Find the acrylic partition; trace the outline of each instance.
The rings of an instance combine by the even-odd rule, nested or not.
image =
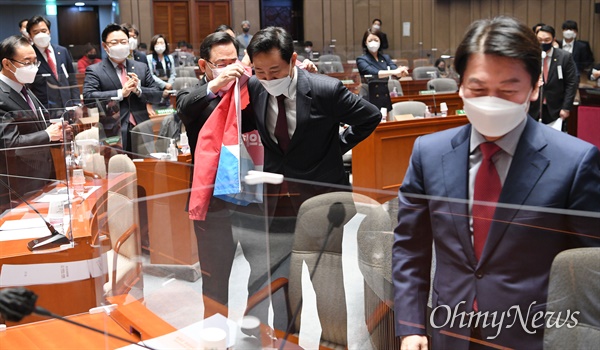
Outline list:
[[[515,326],[497,330],[490,320],[484,326],[485,341],[492,347],[511,346],[511,339],[543,337],[541,328],[529,336],[511,307],[519,308],[526,326],[533,315],[545,310],[544,321],[570,310],[570,328],[545,322],[547,341],[568,339],[586,326],[598,327],[594,299],[598,294],[598,250],[569,250],[573,248],[599,246],[600,214],[595,210],[566,210],[528,206],[530,198],[517,202],[499,204],[479,267],[472,247],[467,194],[447,198],[407,194],[399,206],[397,187],[386,189],[327,184],[258,173],[225,175],[215,167],[219,156],[214,154],[192,164],[183,136],[172,131],[166,138],[175,140],[176,159],[164,156],[160,147],[162,119],[141,135],[146,150],[154,148],[155,152],[134,153],[123,150],[117,123],[120,116],[117,102],[98,100],[64,111],[60,122],[69,124],[74,135],[65,135],[64,142],[25,147],[15,142],[34,126],[42,131],[42,121],[10,114],[2,118],[2,177],[13,190],[3,190],[8,203],[0,220],[0,288],[24,286],[38,294],[38,306],[128,340],[92,333],[56,321],[37,323],[44,318],[30,315],[20,322],[9,322],[1,343],[13,348],[37,345],[35,334],[47,332],[43,346],[121,348],[133,341],[150,348],[219,348],[250,349],[273,348],[334,348],[383,349],[400,348],[394,328],[408,326],[429,334],[439,332],[461,341],[470,341],[470,325],[466,326],[476,290],[480,312],[511,313]],[[27,242],[50,233],[37,214],[10,191],[15,191],[58,228],[71,234],[74,240],[50,249],[29,251]],[[261,146],[255,137],[247,135],[242,140],[258,169],[262,168]],[[48,214],[51,205],[38,199],[62,201],[62,221]],[[402,278],[402,285],[415,280],[408,290],[396,292],[393,280]],[[22,187],[20,179],[43,180],[36,188]],[[451,327],[446,311],[456,309],[459,314]],[[402,219],[415,224],[397,228],[399,210]],[[38,219],[35,231],[21,219]],[[41,161],[41,154],[54,154],[53,163]],[[418,301],[411,291],[419,286]],[[75,180],[83,169],[83,183]],[[173,117],[175,131],[179,122]]]

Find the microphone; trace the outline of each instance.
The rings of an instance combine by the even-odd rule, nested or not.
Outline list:
[[[97,329],[69,319],[53,313],[39,306],[35,306],[38,296],[33,292],[24,288],[20,287],[18,288],[7,288],[0,291],[0,315],[9,321],[16,322],[21,321],[24,317],[34,313],[38,315],[54,318],[101,334],[120,340],[124,342],[142,347],[148,349],[155,350],[148,346],[136,343],[130,340],[107,332],[103,330]]]
[[[327,217],[329,222],[328,229],[326,234],[325,239],[321,248],[313,269],[310,275],[310,280],[312,281],[320,261],[328,242],[330,236],[334,228],[339,227],[344,221],[346,213],[344,205],[340,202],[336,202],[331,204]],[[279,350],[282,350],[293,327],[298,316],[302,304],[302,300],[300,300],[297,305],[295,309],[279,348]]]
[[[539,94],[538,98],[539,104],[539,112],[538,121],[542,121],[543,101],[543,94],[545,82],[543,74],[545,61],[544,63],[544,61],[547,56],[547,52],[546,52],[542,50],[541,55],[542,61],[541,70],[541,74],[543,82],[539,89]]]
[[[29,250],[40,250],[54,248],[61,246],[61,245],[70,243],[70,240],[64,235],[60,233],[55,229],[53,225],[46,221],[42,214],[26,200],[17,192],[10,187],[4,180],[0,179],[0,183],[10,192],[14,194],[15,196],[29,207],[36,213],[37,213],[44,222],[51,234],[51,235],[35,239],[31,241],[27,244]]]

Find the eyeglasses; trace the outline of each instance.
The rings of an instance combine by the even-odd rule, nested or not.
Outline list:
[[[215,66],[215,68],[219,69],[227,67],[227,66],[235,63],[236,61],[236,59],[235,59],[233,60],[232,60],[228,63],[221,63],[217,64],[210,62],[212,61],[206,60],[206,62],[207,62],[214,66]]]
[[[129,44],[129,40],[127,39],[118,40],[114,39],[116,40],[112,40],[108,42],[107,41],[107,45],[112,46],[119,45],[117,44],[127,45]]]
[[[38,67],[40,66],[41,62],[37,61],[37,60],[33,62],[22,62],[17,60],[11,59],[9,59],[10,61],[19,63],[20,64],[25,67],[33,66]]]

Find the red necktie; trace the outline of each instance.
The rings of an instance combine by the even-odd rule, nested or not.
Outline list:
[[[52,58],[51,52],[49,48],[46,48],[45,53],[46,53],[47,61],[55,78],[58,80],[57,68]]]
[[[32,110],[37,115],[35,107],[31,99],[28,94],[27,89],[24,85],[21,91],[21,92],[29,106]]]
[[[119,73],[119,78],[122,84],[122,86],[124,86],[128,80],[126,67],[122,64],[118,64],[117,69],[118,67]],[[135,126],[137,123],[132,113],[130,113],[129,120],[130,123]]]
[[[491,225],[498,200],[502,187],[500,179],[492,158],[501,148],[492,142],[486,142],[479,145],[483,156],[483,160],[478,170],[475,181],[474,196],[474,201],[487,202],[483,204],[478,204],[474,203],[472,209],[474,243],[474,249],[476,257],[479,260],[481,256],[489,231]]]
[[[285,95],[277,95],[278,108],[278,112],[277,119],[275,127],[274,134],[279,144],[279,146],[284,153],[287,151],[290,141],[288,126],[284,103]]]

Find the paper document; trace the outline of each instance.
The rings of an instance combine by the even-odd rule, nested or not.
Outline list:
[[[220,314],[216,314],[206,319],[176,331],[156,338],[144,341],[144,345],[157,349],[200,349],[201,340],[200,338],[201,330],[208,328],[219,328],[223,330],[227,333],[227,348],[231,348],[235,342],[235,336],[237,325],[226,317]],[[136,345],[130,345],[119,349],[136,350],[140,348]]]
[[[50,234],[45,223],[41,218],[37,217],[37,218],[5,221],[0,228],[0,242],[4,241],[39,238]]]
[[[34,200],[34,202],[41,203],[48,203],[56,201],[66,201],[70,198],[66,187],[61,187],[63,188],[54,189],[47,193],[42,194],[42,195]],[[84,192],[81,196],[84,200],[88,198],[93,192],[100,188],[100,186],[84,186]]]
[[[548,124],[547,125],[559,131],[562,131],[563,118],[559,118],[554,121]]]

